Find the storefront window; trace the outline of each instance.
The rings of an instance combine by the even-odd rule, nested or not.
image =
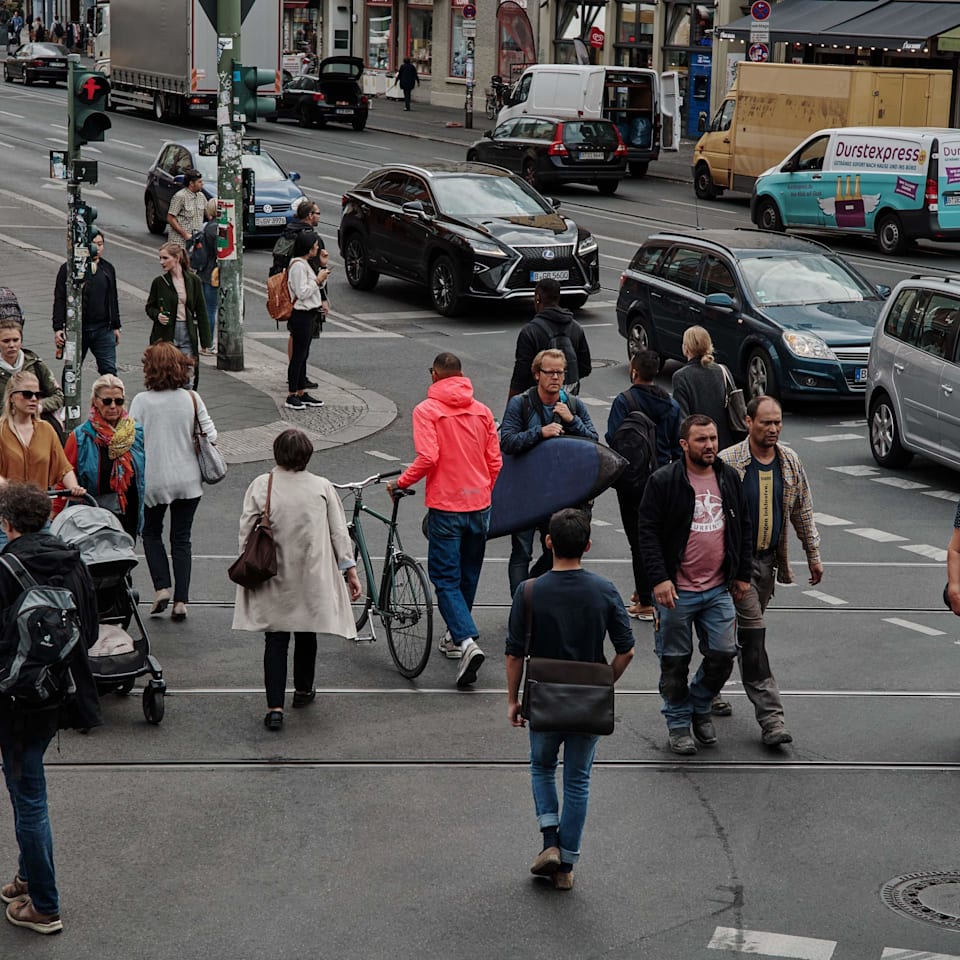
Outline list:
[[[390,69],[390,45],[392,22],[392,10],[390,6],[385,6],[370,4],[367,8],[367,65],[373,69],[386,70]]]
[[[648,3],[619,3],[618,43],[625,44],[652,44],[655,5]]]
[[[405,49],[405,56],[410,57],[417,69],[419,76],[429,76],[432,72],[432,40],[433,12],[432,7],[416,7],[410,6],[408,10],[407,19],[407,39]]]
[[[454,0],[451,8],[450,53],[449,76],[456,78],[465,78],[467,70],[467,46],[466,39],[463,34],[463,25],[464,21],[462,7],[458,0]]]

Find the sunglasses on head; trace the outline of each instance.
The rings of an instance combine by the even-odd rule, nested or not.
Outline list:
[[[29,400],[36,398],[36,399],[41,400],[45,398],[45,394],[39,391],[25,390],[14,391],[24,397],[24,399]]]
[[[112,397],[100,397],[96,398],[104,405],[109,406],[116,404],[116,406],[123,406],[125,402],[125,397],[114,398]]]

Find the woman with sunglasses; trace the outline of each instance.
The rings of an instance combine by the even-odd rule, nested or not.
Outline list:
[[[81,483],[108,509],[116,513],[124,529],[136,540],[143,527],[145,480],[145,454],[143,428],[130,417],[125,408],[124,384],[116,375],[104,374],[93,382],[91,394],[91,403],[88,420],[76,428],[68,437],[64,451],[67,459],[75,468]]]
[[[23,346],[22,321],[15,317],[2,317],[0,321],[0,396],[4,391],[12,374],[22,371],[32,373],[38,380],[44,395],[40,405],[42,418],[54,428],[62,442],[63,438],[62,426],[56,415],[64,407],[64,396],[59,384],[50,369],[37,353]]]

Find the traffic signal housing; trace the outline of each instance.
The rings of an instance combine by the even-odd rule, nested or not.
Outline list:
[[[235,63],[233,76],[235,112],[234,121],[239,120],[238,114],[242,116],[244,122],[250,123],[276,111],[276,98],[258,95],[258,88],[267,85],[275,88],[277,75],[275,71]]]
[[[106,76],[98,71],[82,71],[78,70],[73,72],[73,87],[71,94],[70,134],[73,146],[78,147],[92,141],[103,142],[105,131],[111,128],[111,121],[106,112],[110,89],[110,83]]]

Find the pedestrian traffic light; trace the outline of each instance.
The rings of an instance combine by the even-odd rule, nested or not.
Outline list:
[[[111,128],[111,120],[106,114],[107,102],[110,91],[110,81],[99,71],[77,71],[73,72],[72,109],[70,116],[70,139],[75,148],[91,141],[103,141],[105,131]]]
[[[274,98],[258,95],[258,88],[265,85],[276,86],[276,71],[241,65],[234,62],[233,80],[235,113],[234,120],[249,123],[276,111],[276,102]]]

